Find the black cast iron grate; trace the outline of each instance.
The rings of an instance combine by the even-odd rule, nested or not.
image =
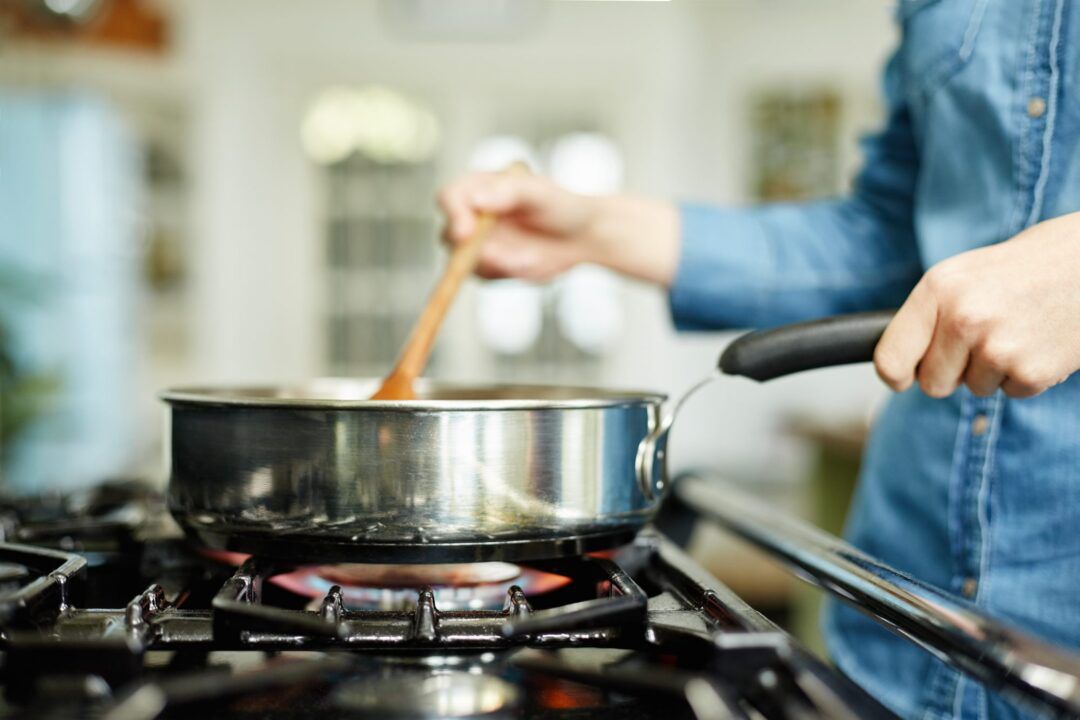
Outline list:
[[[519,586],[510,587],[499,610],[439,610],[431,588],[418,588],[413,608],[398,611],[358,610],[345,607],[340,586],[332,586],[313,610],[265,603],[264,582],[291,567],[258,558],[249,559],[218,584],[202,603],[197,592],[174,579],[153,583],[119,608],[82,608],[76,602],[87,579],[87,565],[79,555],[30,546],[0,543],[0,570],[8,568],[9,585],[0,584],[0,644],[5,658],[2,679],[8,701],[39,708],[44,696],[59,693],[95,704],[103,717],[157,717],[169,708],[267,692],[284,686],[369,674],[390,655],[430,659],[493,657],[500,673],[536,673],[632,696],[677,698],[690,717],[745,717],[750,708],[766,717],[890,717],[878,704],[811,655],[700,568],[661,535],[647,532],[615,559],[583,556],[540,564],[536,568],[572,578],[570,601],[536,609]],[[257,672],[207,672],[205,658],[221,651],[255,652],[268,658]],[[168,671],[147,672],[147,658],[160,651],[173,653]],[[273,659],[282,651],[309,651],[308,659],[283,663]],[[571,651],[584,648],[603,651],[582,656]]]
[[[728,718],[890,717],[875,701],[800,647],[657,532],[646,531],[613,558],[585,556],[529,564],[531,568],[571,579],[558,590],[540,592],[530,584],[508,587],[501,608],[482,610],[442,609],[433,588],[417,587],[414,600],[395,610],[359,610],[347,605],[340,587],[332,587],[314,604],[267,581],[295,566],[254,556],[236,569],[205,558],[170,531],[161,497],[138,486],[117,482],[86,494],[0,505],[0,717],[168,718],[192,715],[284,718],[378,716],[386,713],[379,703],[392,691],[410,699],[428,682],[448,682],[453,693],[496,690],[513,716],[530,719],[611,717]],[[544,688],[564,682],[593,705],[566,711],[544,705]]]

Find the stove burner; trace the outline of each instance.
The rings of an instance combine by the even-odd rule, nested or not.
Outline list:
[[[438,607],[448,610],[492,610],[502,607],[510,588],[516,586],[521,587],[527,595],[541,594],[570,583],[569,579],[559,576],[528,569],[524,569],[514,581],[466,586],[446,586],[429,588]],[[352,609],[398,611],[415,607],[417,594],[414,588],[391,588],[338,586],[340,590],[343,606]],[[336,584],[327,580],[312,570],[300,570],[292,573],[271,578],[270,582],[297,594],[311,599],[311,609],[317,609],[321,601]]]
[[[567,586],[572,581],[568,577],[523,566],[499,562],[475,563],[412,565],[349,564],[308,566],[271,576],[268,581],[288,591],[313,600],[309,609],[316,610],[332,588],[337,587],[344,607],[352,609],[397,611],[409,610],[416,605],[417,588],[429,587],[438,607],[447,610],[494,610],[502,607],[511,588],[518,587],[530,598]],[[206,556],[234,566],[240,566],[250,556],[222,551],[201,550]]]
[[[456,672],[417,678],[414,673],[401,673],[388,676],[351,681],[341,686],[334,695],[334,702],[341,707],[385,717],[406,718],[439,718],[480,717],[508,713],[520,705],[521,694],[516,687],[496,676]]]
[[[516,565],[499,562],[476,563],[415,565],[344,564],[319,566],[314,569],[319,576],[336,584],[358,587],[397,588],[413,588],[423,586],[452,586],[459,587],[501,582],[516,579],[523,571]]]

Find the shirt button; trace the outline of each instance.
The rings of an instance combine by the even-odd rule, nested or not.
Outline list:
[[[971,431],[973,435],[977,437],[985,434],[989,427],[989,418],[984,414],[979,413],[973,419],[971,425]]]
[[[978,582],[974,577],[969,577],[964,579],[961,590],[962,594],[966,599],[970,599],[974,598],[978,589]]]
[[[1027,113],[1030,118],[1036,119],[1042,117],[1046,111],[1047,107],[1046,101],[1040,97],[1032,97],[1027,104]]]

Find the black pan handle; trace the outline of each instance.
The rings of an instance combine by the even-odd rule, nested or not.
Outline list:
[[[719,368],[725,374],[743,376],[759,381],[765,381],[806,370],[848,364],[872,361],[875,348],[885,329],[895,314],[895,309],[837,316],[748,333],[734,340],[724,351],[719,360]]]

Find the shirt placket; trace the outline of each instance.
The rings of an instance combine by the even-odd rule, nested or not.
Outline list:
[[[1000,393],[989,398],[977,397],[963,390],[960,434],[961,443],[956,454],[960,462],[956,470],[950,494],[951,525],[954,539],[954,573],[951,590],[968,600],[976,602],[985,591],[987,569],[989,564],[991,522],[990,503],[990,483],[992,479],[994,446],[1000,421],[1002,398]]]
[[[991,398],[981,398],[961,389],[960,423],[957,431],[949,495],[949,524],[953,559],[952,592],[985,606],[991,591],[992,528],[991,495],[995,447],[1006,399],[1000,391]],[[1040,220],[1048,174],[1058,91],[1061,26],[1066,0],[1034,0],[1032,20],[1025,35],[1023,70],[1014,109],[1017,132],[1014,211],[1003,231],[1003,240]],[[924,720],[951,718],[982,720],[986,715],[985,691],[943,664],[938,664],[928,680]]]
[[[959,426],[957,431],[949,489],[949,526],[953,568],[950,589],[954,593],[977,603],[988,586],[988,569],[990,558],[990,495],[993,465],[993,453],[1000,421],[1002,402],[1000,394],[987,398],[975,396],[961,389]],[[982,705],[980,689],[964,680],[958,672],[943,664],[938,664],[929,678],[923,720],[942,720],[956,718],[979,718],[977,708]]]
[[[1052,148],[1053,122],[1057,113],[1059,86],[1062,23],[1067,0],[1034,0],[1035,11],[1026,31],[1019,91],[1013,102],[1013,115],[1017,132],[1017,142],[1015,150],[1015,209],[1001,239],[1009,237],[1041,219]]]

